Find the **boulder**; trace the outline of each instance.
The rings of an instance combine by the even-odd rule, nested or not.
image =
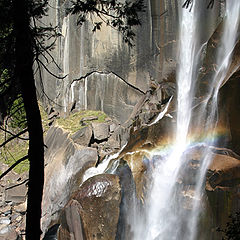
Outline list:
[[[71,136],[71,139],[76,143],[80,145],[87,146],[89,146],[92,135],[92,130],[91,126],[86,126],[79,130]]]
[[[108,140],[105,145],[106,148],[109,148],[113,150],[120,149],[120,140],[115,140],[117,139],[113,136],[110,136]]]
[[[68,132],[64,130],[60,127],[56,126],[52,126],[48,131],[44,140],[45,146],[44,159],[45,157],[45,165],[46,165],[51,162],[54,158],[56,154],[61,148],[63,146],[67,146],[69,139],[68,141],[69,132]]]
[[[85,239],[92,240],[98,240],[102,239],[115,240],[119,215],[119,207],[121,199],[121,189],[119,179],[116,175],[108,174],[101,174],[90,178],[82,184],[78,191],[75,192],[65,208],[63,214],[59,235],[61,240],[68,240],[66,239],[77,240]]]
[[[59,224],[56,224],[50,228],[45,235],[43,239],[44,240],[55,240],[59,239],[57,236],[58,231],[59,227]],[[63,238],[65,239],[67,240],[67,238]]]
[[[26,184],[17,185],[15,184],[11,184],[6,188],[5,197],[5,201],[7,202],[11,202],[11,201],[17,204],[25,202],[27,193],[27,188]]]
[[[107,139],[109,135],[109,125],[106,123],[92,123],[93,132],[94,136],[94,139],[99,140],[99,141]]]

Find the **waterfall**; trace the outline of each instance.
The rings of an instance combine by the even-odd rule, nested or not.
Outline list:
[[[175,141],[169,153],[157,152],[152,153],[152,157],[156,155],[160,156],[158,162],[154,164],[154,169],[151,176],[152,182],[152,186],[149,191],[146,199],[144,217],[139,213],[139,209],[137,209],[133,218],[134,224],[133,230],[134,234],[134,240],[146,239],[147,240],[193,240],[197,239],[198,229],[197,229],[200,212],[202,209],[201,199],[203,192],[206,172],[208,166],[211,161],[212,155],[209,147],[215,144],[213,136],[217,121],[217,113],[218,93],[220,88],[224,81],[231,63],[231,57],[237,39],[240,14],[240,1],[232,0],[228,0],[226,6],[226,14],[222,37],[218,49],[216,62],[217,66],[216,72],[210,81],[208,94],[197,112],[197,119],[192,119],[192,110],[195,94],[195,89],[200,67],[200,55],[207,43],[200,43],[198,33],[199,14],[200,9],[206,7],[201,3],[195,1],[190,11],[179,7],[180,11],[179,55],[178,59],[177,82],[178,89],[177,104],[177,116]],[[206,138],[200,144],[205,149],[201,152],[202,156],[195,174],[195,184],[187,187],[181,182],[180,171],[182,175],[188,175],[186,166],[189,160],[184,153],[195,146],[188,140],[190,124],[195,121],[195,125],[201,123],[202,133]],[[207,139],[207,135],[212,137]]]
[[[203,154],[204,154],[199,172],[197,176],[197,184],[195,190],[195,194],[194,199],[200,199],[204,185],[205,175],[207,168],[211,161],[212,157],[211,152],[208,147],[216,144],[214,137],[214,133],[216,128],[218,117],[218,96],[219,90],[223,83],[228,72],[231,62],[233,51],[235,46],[237,42],[239,35],[238,31],[240,22],[240,1],[228,0],[226,3],[226,12],[222,35],[219,47],[218,45],[216,64],[217,62],[217,68],[212,80],[212,84],[208,87],[210,88],[207,99],[203,105],[199,114],[205,116],[206,120],[205,127],[203,131],[212,137],[204,141],[204,145],[207,146]],[[197,226],[198,216],[201,210],[200,206],[199,201],[194,201],[192,210],[191,219],[189,222],[189,229],[191,229],[190,240],[196,239],[197,230]],[[211,106],[209,111],[206,111],[208,105]],[[199,117],[201,119],[203,118]]]
[[[178,183],[178,175],[179,171],[183,165],[185,160],[182,155],[188,145],[188,132],[191,116],[192,99],[194,94],[194,81],[196,77],[198,63],[198,59],[200,47],[198,43],[197,32],[198,34],[197,23],[198,17],[197,4],[194,4],[191,10],[183,9],[180,6],[181,13],[180,11],[181,16],[179,50],[179,64],[177,74],[178,91],[177,106],[177,121],[175,142],[172,149],[171,153],[166,156],[162,156],[162,160],[155,167],[153,174],[153,186],[150,192],[147,202],[148,206],[147,223],[147,231],[145,239],[150,240],[158,239],[167,240],[187,239],[188,230],[183,231],[185,218],[188,213],[183,209],[184,199],[179,197],[184,188]],[[160,151],[158,154],[163,155]]]

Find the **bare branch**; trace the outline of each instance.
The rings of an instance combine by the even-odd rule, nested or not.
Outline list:
[[[1,179],[11,171],[12,169],[25,160],[28,159],[28,155],[25,156],[18,160],[12,165],[3,173],[0,175],[0,179]]]
[[[68,74],[64,75],[66,76],[61,77],[54,74],[50,71],[40,59],[38,59],[39,63],[41,63],[41,64],[46,71],[51,75],[54,77],[58,78],[56,79],[61,79],[62,80],[68,76]]]
[[[9,133],[9,134],[13,136],[9,138],[6,140],[6,141],[1,144],[0,143],[0,148],[6,145],[7,143],[16,138],[18,138],[22,140],[29,140],[25,138],[21,138],[20,135],[21,135],[28,131],[28,130],[27,128],[17,134],[16,135],[9,131],[1,127],[0,126],[0,130],[4,131],[5,133]]]
[[[22,185],[29,181],[29,179],[25,179],[24,181],[18,184],[16,184],[7,188],[6,189],[6,190],[13,189],[14,188]]]

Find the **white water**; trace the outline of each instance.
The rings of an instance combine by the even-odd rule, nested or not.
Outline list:
[[[199,50],[196,39],[197,39],[197,22],[198,16],[195,4],[190,13],[187,9],[182,9],[181,16],[179,54],[179,63],[177,77],[178,86],[177,111],[177,122],[176,137],[172,152],[162,160],[162,163],[158,163],[153,174],[153,186],[148,201],[147,228],[148,230],[144,239],[148,240],[159,239],[163,240],[178,239],[182,234],[182,227],[180,222],[186,213],[182,209],[182,205],[178,198],[178,194],[179,190],[176,185],[178,173],[183,163],[181,157],[188,144],[187,138],[191,115],[192,98],[194,91],[194,78],[196,74],[196,68],[198,64],[197,54]],[[140,239],[138,235],[136,239]]]
[[[121,149],[116,153],[112,155],[107,156],[97,167],[95,167],[89,168],[84,174],[82,183],[83,182],[84,182],[91,177],[95,176],[96,175],[104,173],[108,166],[111,160],[114,159],[118,158],[118,157],[123,150],[127,144],[124,144]]]
[[[240,1],[232,0],[228,0],[226,3],[226,13],[222,36],[220,46],[218,46],[217,57],[216,64],[217,62],[217,69],[212,81],[207,102],[203,104],[202,111],[206,110],[205,111],[205,117],[207,118],[206,125],[204,131],[210,135],[209,141],[205,140],[205,145],[209,147],[215,145],[214,133],[217,124],[218,118],[218,111],[217,107],[218,103],[218,96],[219,90],[224,81],[230,67],[232,58],[233,50],[239,37],[238,31],[240,22]],[[195,190],[195,194],[194,199],[201,199],[205,177],[208,165],[209,165],[212,159],[211,157],[212,155],[210,149],[206,148],[199,172],[197,177],[198,181]],[[191,230],[189,239],[193,240],[196,239],[198,218],[200,211],[202,210],[200,206],[200,201],[194,201],[191,217],[191,221],[188,223]],[[211,106],[210,111],[206,111],[207,104]]]
[[[198,43],[198,16],[197,12],[200,6],[193,6],[191,12],[185,9],[181,9],[181,15],[179,53],[179,65],[177,74],[178,92],[177,122],[175,142],[172,150],[169,155],[164,155],[160,152],[157,154],[161,155],[161,162],[158,162],[152,174],[153,183],[146,204],[146,219],[137,219],[135,216],[133,231],[135,240],[192,240],[197,239],[198,229],[197,229],[200,211],[201,211],[201,200],[206,171],[212,156],[208,147],[214,145],[213,136],[217,121],[217,111],[218,93],[228,71],[231,62],[232,52],[236,43],[238,30],[240,11],[240,1],[232,0],[228,0],[226,8],[226,18],[221,43],[219,47],[216,62],[218,67],[216,72],[209,87],[209,95],[202,105],[199,112],[199,122],[203,124],[202,129],[205,133],[212,136],[210,141],[207,140],[202,143],[204,149],[202,158],[198,172],[195,177],[197,181],[195,185],[194,189],[185,189],[183,185],[179,182],[179,171],[183,169],[188,160],[183,157],[183,153],[190,147],[188,139],[190,121],[194,121],[191,118],[191,111],[194,98],[194,90],[197,78],[197,73],[199,69],[199,58],[202,48]],[[190,210],[183,207],[186,201],[187,196],[190,201],[188,203]]]

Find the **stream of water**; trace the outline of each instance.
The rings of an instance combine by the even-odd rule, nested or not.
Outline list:
[[[240,11],[240,1],[232,0],[228,0],[226,6],[226,14],[224,22],[222,37],[218,49],[216,62],[217,68],[209,86],[209,90],[207,100],[203,102],[198,112],[199,116],[196,120],[202,123],[202,131],[207,136],[200,144],[203,148],[201,160],[198,169],[195,174],[195,183],[190,187],[183,184],[180,179],[180,174],[185,175],[189,174],[186,166],[190,160],[186,158],[184,153],[189,150],[192,146],[188,139],[190,125],[192,113],[192,106],[194,101],[195,87],[198,75],[201,51],[205,44],[201,45],[198,40],[199,9],[204,6],[195,1],[190,11],[186,9],[180,8],[180,18],[179,51],[177,77],[178,94],[177,99],[177,120],[175,141],[169,154],[159,152],[159,161],[155,163],[154,170],[152,174],[152,185],[146,200],[145,220],[138,220],[134,229],[134,239],[159,240],[193,240],[198,239],[198,225],[199,217],[202,205],[201,200],[206,172],[212,156],[208,147],[215,144],[213,136],[217,120],[217,113],[218,93],[228,71],[231,61],[232,53],[238,37],[238,31]]]

